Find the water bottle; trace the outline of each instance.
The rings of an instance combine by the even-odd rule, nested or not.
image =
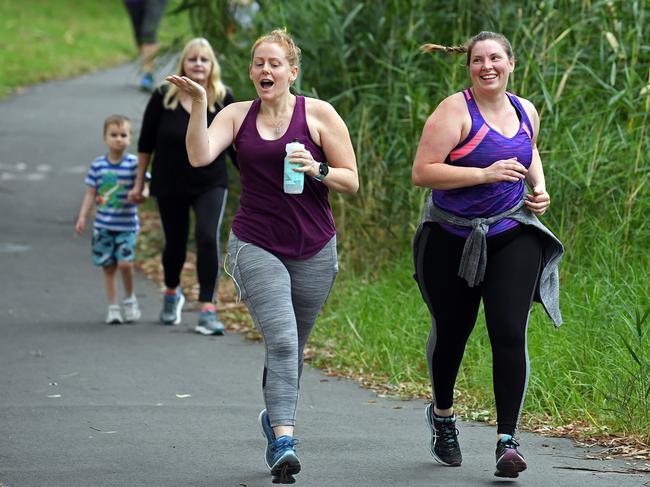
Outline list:
[[[304,149],[304,145],[300,143],[296,138],[293,142],[286,144],[286,155],[284,161],[284,192],[290,194],[299,194],[303,192],[304,182],[304,173],[295,171],[292,169],[301,167],[301,164],[293,164],[289,162],[288,157],[294,150]]]

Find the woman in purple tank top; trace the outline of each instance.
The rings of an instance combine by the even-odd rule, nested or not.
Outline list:
[[[535,216],[544,214],[550,203],[536,141],[539,130],[539,117],[531,102],[506,92],[509,77],[516,65],[510,42],[501,34],[482,32],[461,47],[447,47],[430,44],[421,47],[426,51],[466,52],[471,87],[444,99],[426,121],[412,168],[412,180],[415,185],[433,189],[414,246],[416,279],[433,318],[427,353],[432,389],[432,403],[427,406],[426,413],[431,435],[430,452],[438,462],[450,466],[460,466],[462,459],[453,410],[453,390],[467,340],[475,324],[481,300],[484,306],[493,359],[493,379],[497,416],[496,477],[517,477],[527,466],[514,438],[528,382],[529,364],[526,342],[529,312],[544,268],[544,239],[549,239]],[[526,183],[532,191],[526,195]]]
[[[263,383],[265,407],[258,416],[266,441],[266,462],[276,482],[291,483],[301,467],[295,451],[294,426],[304,348],[317,316],[329,293],[338,269],[336,253],[336,231],[328,198],[329,191],[351,194],[356,192],[359,186],[355,156],[347,127],[333,107],[325,101],[293,95],[289,89],[298,76],[300,51],[286,31],[276,30],[259,38],[252,47],[249,75],[258,95],[256,100],[230,104],[220,111],[208,128],[205,113],[206,95],[202,87],[186,77],[171,76],[166,79],[191,96],[193,103],[187,135],[187,147],[190,163],[196,167],[204,166],[233,143],[236,148],[242,189],[239,208],[234,219],[224,267],[231,276],[254,321],[262,333],[266,350]],[[286,194],[282,186],[286,144],[299,141],[305,148],[291,152],[287,159],[298,167],[293,170],[304,173],[304,188],[301,194]]]

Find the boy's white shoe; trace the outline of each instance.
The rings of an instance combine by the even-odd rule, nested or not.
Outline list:
[[[132,295],[131,297],[124,299],[123,304],[125,322],[130,323],[136,321],[141,318],[141,313],[136,296]]]
[[[122,324],[123,320],[119,305],[113,304],[108,306],[108,310],[106,320],[106,324]]]

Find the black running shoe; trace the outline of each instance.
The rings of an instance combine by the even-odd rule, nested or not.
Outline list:
[[[520,472],[526,470],[527,466],[523,456],[518,452],[517,447],[521,445],[510,435],[505,435],[497,442],[496,451],[496,470],[494,475],[498,477],[513,478],[517,478]]]
[[[434,417],[432,404],[428,404],[425,410],[428,424],[430,429],[431,436],[430,451],[435,460],[444,465],[451,466],[460,466],[462,461],[462,456],[457,437],[458,433],[455,416],[447,417]]]

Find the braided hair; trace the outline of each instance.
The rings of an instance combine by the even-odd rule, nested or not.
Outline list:
[[[487,40],[493,40],[499,43],[505,51],[509,59],[513,59],[514,56],[511,44],[506,37],[502,34],[489,31],[482,31],[464,44],[459,46],[446,46],[435,44],[425,43],[419,48],[424,52],[438,52],[440,51],[457,54],[462,53],[467,53],[466,63],[469,67],[472,50],[476,43]]]

